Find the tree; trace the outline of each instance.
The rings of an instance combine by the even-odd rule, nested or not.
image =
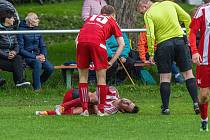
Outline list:
[[[137,5],[139,1],[140,0],[107,0],[107,2],[108,4],[113,6],[116,10],[116,17],[117,21],[121,28],[130,29],[136,28],[141,26],[139,26],[140,24],[138,23],[143,23],[143,20],[137,20],[138,15],[136,11]],[[129,34],[129,36],[132,41],[133,46],[135,47],[137,43],[138,37],[138,33],[131,33],[133,34]]]

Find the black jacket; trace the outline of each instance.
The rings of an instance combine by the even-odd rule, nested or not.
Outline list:
[[[16,35],[12,34],[0,34],[0,58],[7,59],[8,59],[8,52],[13,50],[14,51],[17,53],[19,53],[19,49],[17,41]],[[13,30],[13,28],[4,26],[5,25],[0,24],[0,31],[9,31]]]

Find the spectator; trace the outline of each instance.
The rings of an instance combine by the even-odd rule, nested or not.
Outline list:
[[[134,67],[134,61],[133,59],[129,57],[130,47],[130,41],[126,33],[123,33],[123,37],[125,44],[125,46],[119,57],[119,61],[117,63],[117,60],[107,71],[107,82],[111,80],[111,78],[115,78],[117,83],[119,83],[125,80],[126,76],[124,69],[119,69],[120,66],[121,68],[120,60],[124,65],[125,67],[131,75],[132,69],[136,69]],[[108,56],[109,61],[114,55],[117,50],[118,46],[118,45],[117,41],[113,35],[106,41],[106,44]]]
[[[20,49],[20,54],[25,60],[26,64],[32,68],[33,70],[33,87],[35,91],[39,91],[40,90],[43,83],[48,80],[48,78],[52,75],[53,71],[53,66],[47,59],[47,51],[46,46],[42,37],[41,34],[37,33],[38,34],[22,34],[18,35],[18,41]],[[19,30],[37,30],[38,28],[39,23],[39,19],[36,13],[35,13],[32,12],[28,13],[25,19],[25,21],[23,21],[20,23]],[[42,70],[43,68],[43,72],[42,74]]]
[[[80,115],[89,116],[88,107],[89,102],[88,93],[88,70],[90,62],[92,61],[95,67],[97,80],[97,93],[99,100],[98,108],[99,110],[97,114],[100,116],[104,116],[104,107],[105,99],[107,91],[106,86],[106,72],[107,68],[113,64],[117,59],[124,47],[124,42],[121,31],[118,25],[115,20],[115,10],[112,6],[109,5],[102,7],[100,15],[94,15],[88,18],[80,31],[76,40],[77,44],[77,64],[79,72],[79,91],[83,109],[83,113]],[[107,39],[112,35],[116,35],[115,36],[119,45],[118,49],[112,58],[108,63],[108,57],[105,44]]]
[[[197,63],[196,70],[196,74],[197,84],[200,89],[199,100],[200,98],[200,104],[199,104],[201,112],[201,125],[200,130],[203,131],[208,131],[208,101],[210,90],[209,92],[210,84],[210,53],[209,48],[210,50],[209,35],[210,37],[209,28],[209,19],[210,15],[209,11],[210,9],[210,5],[206,4],[208,5],[203,5],[198,8],[193,17],[190,26],[190,36],[189,34],[190,45],[192,53],[192,60],[196,65]],[[197,48],[196,41],[196,35],[199,30],[200,32],[200,40],[199,45]]]
[[[29,83],[31,82],[26,82],[24,78],[24,70],[21,57],[18,53],[19,53],[19,50],[16,35],[10,34],[1,34],[0,37],[0,68],[6,71],[12,72],[13,74],[13,78],[14,82],[16,85],[16,87],[24,87],[31,84]],[[14,17],[14,12],[10,10],[8,11],[2,11],[0,14],[0,30],[3,31],[9,31],[13,30],[13,27],[12,27],[15,20]]]
[[[101,8],[106,5],[107,5],[106,1],[104,0],[84,0],[82,10],[82,18],[84,21],[89,17],[91,16],[100,14]]]
[[[175,61],[183,75],[186,81],[186,86],[191,97],[193,101],[193,105],[195,113],[197,114],[201,111],[199,111],[196,82],[192,70],[192,66],[189,51],[185,44],[183,37],[184,33],[180,26],[180,22],[183,22],[186,28],[188,35],[189,33],[189,26],[191,19],[189,15],[177,4],[173,2],[169,1],[157,2],[154,3],[150,0],[141,0],[138,5],[138,11],[144,14],[144,19],[146,26],[147,33],[148,51],[150,57],[149,61],[154,63],[154,49],[155,39],[157,42],[157,48],[155,52],[155,59],[159,74],[160,74],[160,93],[162,101],[161,114],[166,115],[170,115],[169,107],[169,103],[171,88],[170,90],[171,72],[171,67],[173,62]]]
[[[76,115],[82,113],[81,100],[80,102],[79,95],[80,97],[78,90],[73,88],[71,89],[65,93],[63,101],[60,105],[56,105],[55,110],[43,111],[36,111],[36,115],[42,116],[53,115]],[[124,98],[120,98],[118,90],[114,87],[112,86],[108,86],[110,87],[107,87],[108,92],[107,92],[105,104],[104,109],[105,115],[111,115],[117,113],[118,111],[126,113],[136,113],[140,110],[139,109],[133,102],[128,99]],[[90,99],[91,107],[89,108],[89,112],[91,112],[93,114],[97,113],[97,107],[94,105],[97,105],[98,101],[98,100],[95,93],[89,92],[88,95]]]
[[[147,39],[146,32],[140,32],[140,38],[139,36],[138,46],[139,56],[140,60],[144,63],[150,63],[149,60],[148,47],[147,43]],[[172,75],[174,78],[175,82],[179,83],[183,83],[185,81],[184,78],[177,67],[175,62],[173,62],[171,68],[172,66],[171,73],[172,71]],[[155,43],[154,49],[156,49],[157,45]]]

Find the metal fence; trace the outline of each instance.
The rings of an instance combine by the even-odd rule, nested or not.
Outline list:
[[[18,31],[20,30],[16,31],[18,30],[14,31],[0,31],[0,34],[31,34],[29,33],[33,34],[35,33],[48,34],[56,33],[56,34],[71,33],[79,33],[80,30],[79,29],[76,29],[72,30],[30,30]],[[127,32],[131,33],[136,32],[144,32],[147,30],[145,29],[121,29],[122,32]]]

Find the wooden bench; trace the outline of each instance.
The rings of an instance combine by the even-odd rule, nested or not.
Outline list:
[[[69,90],[72,86],[72,78],[74,70],[75,69],[77,69],[77,65],[71,65],[67,66],[62,65],[58,66],[54,66],[54,69],[65,69],[66,71],[65,79],[66,77],[65,81],[66,79],[66,86]],[[139,63],[135,63],[134,66],[137,67],[151,66],[153,64]]]
[[[75,68],[76,69],[77,69],[77,65],[72,65],[66,66],[63,65],[59,66],[54,66],[54,69],[65,69],[66,71],[66,76],[65,74],[66,82],[66,86],[69,90],[72,86],[72,76]]]

